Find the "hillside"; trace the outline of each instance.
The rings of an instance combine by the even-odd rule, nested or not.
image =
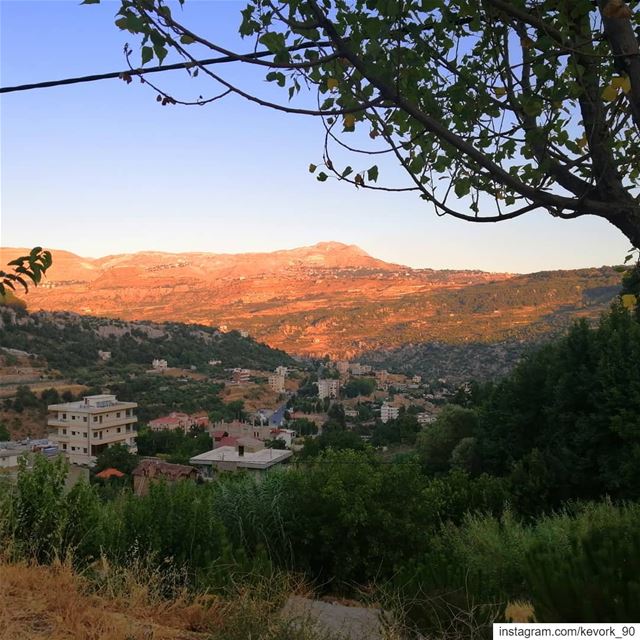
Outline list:
[[[183,324],[122,321],[61,312],[49,312],[27,313],[0,307],[0,346],[33,354],[47,363],[48,367],[68,374],[79,368],[93,368],[107,365],[99,359],[98,351],[110,352],[111,356],[108,362],[109,366],[143,365],[150,369],[153,359],[166,359],[169,367],[194,368],[201,370],[212,360],[219,360],[221,367],[246,367],[256,369],[271,369],[279,365],[292,364],[293,360],[285,353],[244,337],[236,332],[222,333],[210,327]]]
[[[62,310],[127,320],[174,321],[247,331],[256,339],[291,353],[314,356],[354,357],[370,351],[433,342],[452,344],[534,340],[567,326],[575,317],[598,317],[618,290],[620,274],[608,267],[570,271],[552,271],[524,275],[470,271],[441,271],[411,268],[379,261],[355,246],[332,242],[291,250],[260,254],[157,253],[153,252],[109,256],[97,259],[83,258],[64,251],[53,250],[54,263],[43,286],[33,290],[28,297],[29,309]],[[25,249],[3,249],[0,258],[6,262]]]

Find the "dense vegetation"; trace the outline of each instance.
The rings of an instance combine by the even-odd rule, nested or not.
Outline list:
[[[112,563],[126,563],[134,549],[146,549],[156,563],[175,562],[183,569],[187,585],[219,591],[238,573],[264,573],[274,568],[303,573],[325,591],[352,593],[367,586],[381,598],[392,594],[414,628],[444,637],[477,637],[490,632],[489,622],[504,618],[507,603],[518,599],[532,603],[537,621],[629,621],[640,613],[640,510],[638,506],[640,431],[640,324],[634,312],[617,303],[595,329],[578,322],[565,337],[526,357],[513,374],[496,384],[473,385],[441,413],[436,423],[419,432],[411,410],[394,420],[398,442],[416,441],[417,453],[385,460],[347,428],[343,409],[333,404],[321,436],[304,448],[298,463],[261,480],[234,474],[209,484],[154,485],[148,497],[136,497],[128,490],[105,492],[81,483],[65,493],[63,464],[37,460],[33,471],[22,470],[16,486],[0,491],[0,535],[12,553],[45,562],[70,552],[80,567],[104,553]],[[167,438],[176,437],[178,448],[196,445],[199,436],[144,435],[140,445],[150,452],[169,449]]]
[[[174,323],[127,322],[65,313],[40,313],[28,314],[20,309],[1,307],[2,319],[0,326],[0,345],[33,353],[45,359],[49,366],[68,375],[100,366],[107,370],[117,371],[127,366],[138,365],[150,368],[153,359],[166,359],[170,367],[195,367],[199,370],[208,372],[214,369],[207,364],[212,360],[221,360],[224,367],[244,367],[271,369],[279,365],[290,365],[294,362],[285,352],[272,349],[249,338],[242,338],[238,332],[221,333],[212,327]],[[111,351],[111,359],[103,364],[98,357],[98,351]]]

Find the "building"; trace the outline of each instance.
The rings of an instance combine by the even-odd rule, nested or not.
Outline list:
[[[339,380],[335,379],[323,379],[318,381],[318,395],[320,399],[329,398],[333,399],[338,398],[339,394],[340,384]]]
[[[244,338],[248,338],[249,336],[249,332],[246,330],[240,330],[239,332],[241,337]]]
[[[350,365],[348,361],[338,361],[336,364],[336,368],[340,375],[343,376],[347,375],[349,373]]]
[[[136,432],[134,428],[137,418],[133,413],[138,403],[118,401],[115,395],[104,394],[84,397],[81,401],[49,405],[48,426],[56,430],[50,438],[68,458],[72,464],[93,466],[99,453],[110,446],[117,444],[126,445],[134,454],[137,450],[135,440]]]
[[[421,384],[422,380],[422,376],[420,375],[414,375],[412,378],[412,382],[415,384]]]
[[[291,429],[273,428],[270,433],[270,440],[282,440],[288,448],[291,448],[293,441],[297,436],[297,432]]]
[[[366,375],[371,373],[372,369],[371,365],[363,365],[357,362],[349,364],[349,369],[352,375]]]
[[[162,431],[179,429],[187,433],[193,427],[201,427],[207,429],[210,425],[209,417],[205,414],[194,414],[190,415],[185,413],[177,412],[171,412],[169,415],[150,420],[148,424],[149,428],[153,431]]]
[[[385,370],[375,371],[375,377],[377,384],[378,388],[386,389],[388,385],[388,372]]]
[[[163,359],[154,359],[152,363],[152,366],[154,370],[165,370],[169,367],[168,366],[167,360]]]
[[[288,367],[283,366],[279,366],[275,369],[275,373],[282,376],[286,378],[288,374]]]
[[[150,485],[154,481],[162,481],[172,484],[179,481],[186,480],[198,480],[200,474],[198,470],[191,466],[168,463],[164,461],[155,459],[143,459],[132,473],[134,486],[134,494],[141,496],[148,494]]]
[[[232,372],[232,379],[235,383],[240,384],[245,384],[249,382],[250,376],[250,370],[241,368],[235,368]]]
[[[434,423],[436,420],[436,415],[428,412],[422,412],[415,415],[419,425],[424,426]]]
[[[98,352],[98,356],[100,360],[106,361],[110,360],[112,355],[110,351],[103,351],[99,350]]]
[[[201,471],[203,477],[212,478],[218,473],[225,471],[230,472],[243,471],[260,475],[277,465],[284,463],[293,455],[291,451],[265,448],[261,442],[251,438],[240,438],[235,446],[222,446],[191,458],[189,462]]]
[[[381,407],[381,420],[384,424],[391,420],[397,419],[399,415],[399,407],[394,406],[385,402]]]
[[[269,375],[268,383],[271,390],[278,394],[285,393],[285,376],[278,373]]]
[[[270,439],[272,427],[267,424],[257,426],[249,423],[241,422],[236,420],[228,424],[222,421],[215,423],[210,431],[210,433],[215,443],[225,437],[240,438],[244,438],[251,437],[262,441]]]
[[[211,360],[209,360],[208,363],[211,366],[215,366],[223,364],[221,360],[213,359]]]

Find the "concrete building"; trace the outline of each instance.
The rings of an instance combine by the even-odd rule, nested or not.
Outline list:
[[[297,436],[297,432],[293,430],[289,429],[277,428],[272,428],[270,434],[270,438],[273,440],[282,440],[288,448],[291,448],[293,441]]]
[[[388,386],[388,372],[385,370],[380,370],[375,372],[375,378],[377,383],[377,387],[381,389],[386,389]]]
[[[282,376],[286,378],[288,374],[288,367],[283,366],[279,366],[275,369],[275,373]]]
[[[106,361],[110,360],[112,355],[110,351],[103,351],[99,350],[98,352],[98,356],[100,360]]]
[[[286,461],[293,455],[291,451],[285,450],[268,449],[259,441],[252,438],[240,438],[235,446],[222,446],[189,459],[190,464],[198,468],[205,478],[214,478],[217,473],[225,471],[230,472],[243,471],[260,475],[273,467]]]
[[[232,379],[235,383],[240,384],[245,384],[249,382],[250,376],[250,371],[247,369],[239,368],[235,368],[232,372]]]
[[[340,384],[339,380],[335,379],[323,379],[318,381],[318,394],[320,399],[329,398],[333,399],[338,398],[339,394]]]
[[[167,360],[163,359],[154,359],[152,362],[152,368],[155,370],[165,370],[169,367],[168,366]]]
[[[349,368],[351,375],[369,375],[372,371],[372,367],[369,365],[363,365],[358,362],[349,364]]]
[[[394,406],[385,402],[381,407],[381,422],[385,423],[391,420],[397,419],[399,415],[399,407]]]
[[[425,412],[421,412],[416,415],[416,419],[421,426],[425,426],[433,423],[436,419],[436,415],[432,413]]]
[[[414,375],[411,380],[415,384],[421,384],[422,380],[422,376],[420,375]]]
[[[137,418],[133,413],[138,403],[118,401],[115,395],[102,395],[88,396],[79,401],[49,405],[48,426],[56,430],[50,438],[73,464],[93,466],[99,453],[108,447],[117,444],[127,445],[133,454],[137,451],[135,440],[136,432],[134,428]]]
[[[269,375],[268,383],[271,390],[278,394],[285,393],[285,376],[277,373]]]

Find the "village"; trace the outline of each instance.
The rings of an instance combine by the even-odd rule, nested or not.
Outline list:
[[[351,435],[352,439],[385,452],[402,439],[393,437],[394,427],[403,416],[408,416],[416,430],[427,429],[435,420],[440,409],[453,392],[442,379],[436,385],[424,383],[421,377],[390,373],[359,362],[301,360],[296,367],[279,366],[271,371],[236,367],[225,369],[220,359],[208,363],[217,374],[211,381],[221,385],[220,396],[226,404],[241,407],[235,419],[219,419],[211,412],[174,410],[142,422],[138,418],[139,403],[134,400],[123,401],[105,388],[101,394],[79,395],[70,400],[47,405],[47,438],[0,441],[0,471],[9,476],[16,473],[22,457],[28,460],[35,455],[65,456],[73,472],[70,477],[88,477],[105,450],[115,446],[137,456],[139,463],[132,473],[134,488],[138,493],[147,492],[149,480],[162,478],[170,482],[183,478],[211,480],[221,473],[244,471],[258,476],[304,455],[314,440],[326,438],[337,429]],[[185,437],[198,436],[211,447],[178,464],[169,461],[173,452],[169,449],[151,456],[139,451],[138,437],[161,438],[163,433],[178,433]],[[206,377],[194,370],[170,367],[166,359],[154,357],[146,373],[166,379],[167,385],[194,378],[199,380]],[[101,480],[124,477],[122,469],[110,467],[93,474]],[[109,362],[111,352],[98,351],[97,360]],[[388,442],[378,434],[382,428],[386,429]]]

